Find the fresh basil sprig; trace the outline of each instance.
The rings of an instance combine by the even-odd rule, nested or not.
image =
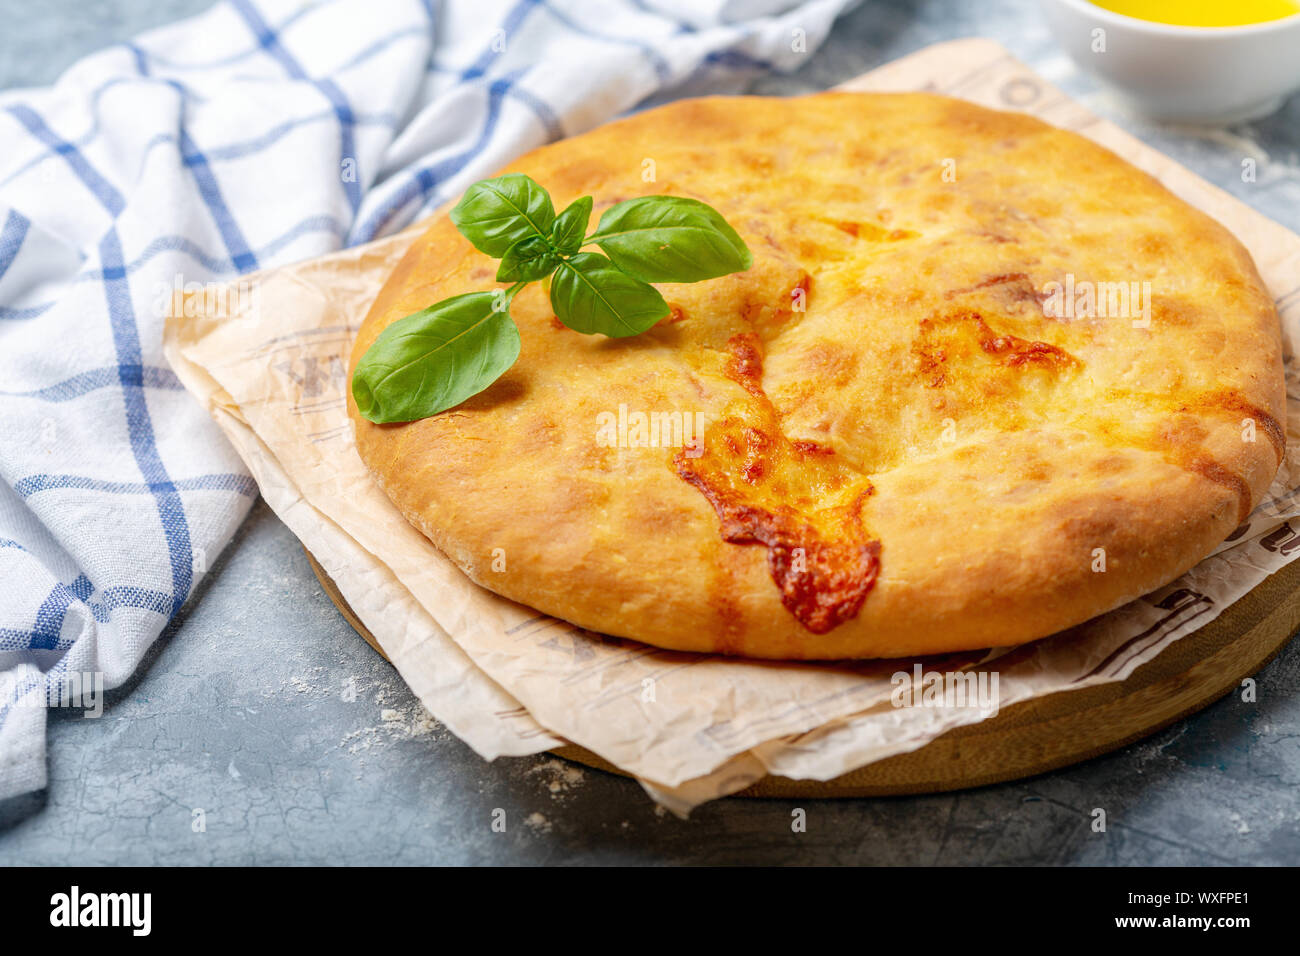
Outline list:
[[[514,173],[473,184],[449,215],[458,230],[481,252],[501,260],[496,280],[512,284],[508,289],[458,295],[398,320],[385,329],[361,358],[352,378],[352,393],[362,416],[375,423],[409,422],[453,408],[489,386],[514,364],[520,352],[520,336],[508,311],[515,294],[529,282],[550,277],[550,301],[556,316],[564,325],[580,333],[624,337],[643,333],[669,314],[669,305],[650,282],[697,282],[748,269],[753,261],[744,241],[716,210],[696,199],[652,195],[618,203],[604,212],[593,234],[586,233],[594,202],[590,195],[578,199],[557,215],[548,192],[526,175]],[[606,255],[580,250],[595,243]]]

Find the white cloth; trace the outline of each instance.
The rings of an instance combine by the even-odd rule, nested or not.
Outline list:
[[[90,56],[69,69],[53,87],[0,93],[0,743],[0,798],[45,786],[45,706],[53,700],[93,709],[95,688],[122,684],[230,538],[256,496],[256,486],[202,409],[183,391],[161,356],[161,326],[171,290],[324,253],[400,229],[530,147],[584,130],[637,105],[694,93],[735,91],[758,72],[799,68],[850,0],[449,0],[439,5],[425,0],[228,0],[197,17]],[[81,681],[81,696],[69,701],[66,683]]]

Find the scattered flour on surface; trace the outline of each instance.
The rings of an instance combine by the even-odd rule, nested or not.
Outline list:
[[[424,736],[436,735],[435,740],[446,736],[442,726],[417,700],[401,707],[385,707],[380,712],[380,724],[359,728],[344,735],[338,745],[354,755],[360,755],[378,745]]]
[[[301,677],[294,675],[288,681],[299,694],[306,694],[311,693],[315,690],[314,686]]]
[[[545,789],[556,799],[564,799],[575,789],[586,781],[586,773],[579,767],[556,758],[550,758],[526,770],[525,775],[529,777],[539,776]]]
[[[290,689],[299,694],[321,697],[335,692],[323,665],[311,667],[305,675],[296,674],[284,679],[277,685],[268,684],[263,693],[263,697],[278,697]]]
[[[392,737],[410,737],[423,736],[438,730],[441,726],[419,701],[413,701],[403,708],[383,708],[380,717]]]
[[[533,812],[524,821],[527,826],[535,832],[548,833],[552,830],[552,825],[548,819],[539,812]]]

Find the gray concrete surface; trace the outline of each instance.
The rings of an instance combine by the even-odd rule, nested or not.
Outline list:
[[[57,713],[51,719],[49,788],[0,806],[0,863],[468,863],[1293,864],[1300,862],[1300,641],[1293,643],[1259,675],[1258,703],[1228,698],[1164,732],[1109,756],[1031,780],[951,795],[852,801],[718,801],[682,821],[658,812],[634,783],[544,757],[483,762],[445,730],[422,721],[419,707],[394,672],[355,635],[321,592],[294,537],[260,503],[204,586],[98,721]],[[993,36],[1066,89],[1291,228],[1300,230],[1300,99],[1270,119],[1227,132],[1164,129],[1124,116],[1058,53],[1029,3],[917,2],[867,2],[839,23],[831,40],[797,76],[760,80],[754,90],[769,93],[818,90],[934,41],[968,35]],[[132,4],[122,0],[0,0],[0,86],[47,83],[81,54],[206,5],[190,0]],[[1258,182],[1244,185],[1238,173],[1244,155],[1260,160]],[[791,833],[791,809],[807,810],[807,833]],[[1106,809],[1108,832],[1091,832],[1091,811]],[[489,827],[495,808],[506,810],[506,833]]]

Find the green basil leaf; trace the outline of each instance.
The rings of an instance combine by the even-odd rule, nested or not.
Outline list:
[[[620,269],[648,282],[693,282],[710,279],[748,269],[753,261],[745,242],[716,210],[704,203],[690,198],[669,196],[648,196],[617,203],[602,215],[596,232],[587,241],[597,243]]]
[[[553,272],[560,260],[550,242],[541,236],[532,235],[524,238],[513,244],[502,259],[496,278],[500,282],[526,282],[541,279]]]
[[[396,321],[385,329],[361,358],[351,381],[352,392],[362,417],[377,423],[405,422],[427,417],[455,406],[488,387],[515,363],[520,351],[520,335],[507,310],[500,306],[497,293],[485,292],[455,296]]]
[[[576,200],[557,216],[553,225],[551,235],[553,244],[560,253],[567,256],[577,253],[584,243],[584,237],[593,206],[593,197],[585,196]]]
[[[515,173],[474,183],[449,214],[457,229],[479,250],[495,258],[502,258],[514,243],[530,235],[548,236],[555,217],[552,201],[546,190],[526,175]]]
[[[585,334],[602,333],[611,337],[626,337],[644,332],[669,314],[669,308],[662,296],[654,287],[618,269],[606,257],[593,253],[579,253],[561,263],[551,279],[551,303],[556,315],[565,326]]]

